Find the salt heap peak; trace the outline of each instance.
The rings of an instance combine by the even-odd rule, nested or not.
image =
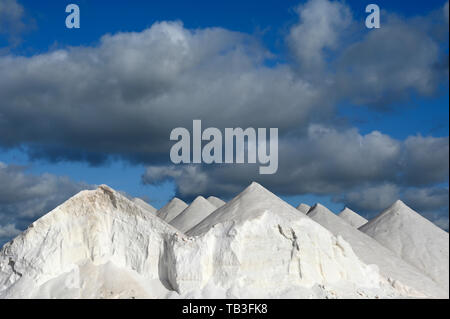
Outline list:
[[[329,230],[337,236],[341,236],[349,243],[358,257],[367,264],[376,264],[379,268],[381,274],[385,276],[396,288],[412,295],[416,294],[416,297],[448,298],[448,292],[443,289],[421,271],[403,260],[394,253],[369,236],[360,231],[349,224],[322,205],[317,204],[309,210],[308,216]]]
[[[336,237],[327,230],[258,184],[254,182],[240,194],[206,218],[187,233],[191,237],[188,245],[178,240],[170,244],[175,251],[169,255],[173,258],[169,264],[174,265],[173,276],[169,276],[171,285],[178,293],[185,294],[191,291],[201,291],[209,284],[219,285],[226,291],[239,292],[240,296],[310,298],[340,297],[355,298],[363,296],[367,298],[400,296],[379,274],[377,269],[360,261],[347,242],[340,237]],[[190,269],[182,266],[186,261],[190,261]]]
[[[170,222],[176,217],[185,209],[189,206],[183,201],[175,197],[172,200],[159,210],[157,212],[157,216],[162,219],[168,223]]]
[[[225,205],[219,208],[188,232],[191,235],[198,235],[207,231],[216,224],[230,221],[237,222],[242,222],[257,217],[266,211],[278,212],[281,217],[289,220],[297,218],[298,212],[290,205],[272,193],[256,182],[253,182],[252,184]],[[291,214],[295,211],[295,215]]]
[[[373,238],[391,250],[406,261],[420,269],[444,288],[448,291],[449,287],[449,234],[419,214],[399,200],[379,215],[360,228],[360,230]]]
[[[363,217],[352,210],[346,207],[337,215],[340,217],[351,225],[356,228],[360,227],[368,222],[368,220]]]
[[[215,208],[220,208],[222,206],[226,204],[226,202],[219,198],[214,196],[209,196],[207,199],[209,202],[215,206],[217,207]]]
[[[152,206],[146,202],[139,198],[133,198],[133,202],[142,208],[154,214],[157,212],[157,209]]]
[[[298,210],[303,213],[306,214],[307,214],[309,210],[311,207],[309,205],[302,203],[297,207],[297,211]]]
[[[168,267],[159,259],[163,253],[165,237],[174,235],[185,238],[180,232],[108,186],[103,185],[94,190],[82,191],[33,223],[26,231],[4,246],[0,252],[0,298],[129,298],[137,296],[151,298],[156,297],[156,291],[165,291],[164,284],[168,277],[158,269]]]
[[[193,202],[176,217],[170,222],[171,225],[183,232],[187,231],[196,225],[204,219],[215,210],[217,207],[212,204],[202,196],[198,196]]]

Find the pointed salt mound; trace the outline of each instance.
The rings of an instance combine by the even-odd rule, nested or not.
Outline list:
[[[218,208],[226,204],[227,203],[219,198],[212,196],[208,197],[207,200],[217,208]]]
[[[106,186],[101,186],[95,190],[81,192],[33,223],[26,231],[4,246],[0,252],[0,298],[121,298],[144,297],[150,298],[161,296],[161,292],[168,291],[164,285],[167,280],[167,273],[161,270],[168,266],[160,259],[164,252],[164,239],[173,235],[185,237],[174,228],[126,198],[126,197]]]
[[[345,209],[341,211],[338,215],[340,217],[350,224],[351,225],[356,228],[360,227],[368,222],[369,221],[352,210],[346,207],[345,208]]]
[[[169,274],[170,286],[183,295],[199,296],[196,292],[212,289],[227,292],[227,297],[277,298],[372,298],[409,296],[409,292],[398,291],[383,278],[375,267],[366,265],[357,257],[348,243],[340,237],[336,237],[327,230],[258,184],[254,183],[235,198],[214,212],[187,233],[191,236],[188,241],[174,240],[170,245],[174,252],[167,254],[169,261],[165,263],[172,265]]]
[[[434,281],[419,270],[401,259],[394,253],[379,243],[371,237],[356,229],[352,226],[320,204],[316,204],[310,211],[307,216],[319,223],[337,236],[342,236],[352,247],[357,256],[367,264],[374,264],[378,266],[382,275],[384,275],[398,289],[408,291],[412,289],[418,292],[424,293],[427,297],[442,298],[448,298],[448,292],[437,285]]]
[[[420,269],[442,286],[448,291],[449,287],[449,234],[429,221],[400,201],[398,201],[364,226],[360,228],[361,231],[372,237],[395,253],[406,261]]]
[[[192,203],[175,218],[170,222],[171,225],[183,232],[187,231],[196,225],[204,219],[214,211],[216,210],[216,207],[203,197],[199,195]]]
[[[309,205],[302,203],[297,207],[297,211],[298,210],[303,213],[306,214],[307,214],[309,210],[311,207]]]
[[[176,217],[185,209],[189,206],[183,201],[175,197],[167,204],[159,210],[157,212],[157,216],[165,221],[169,223],[170,222]]]
[[[189,235],[198,235],[207,231],[215,224],[231,221],[240,222],[253,218],[260,215],[265,211],[268,210],[276,212],[286,219],[297,219],[298,212],[293,207],[282,200],[272,193],[267,190],[259,184],[254,182],[241,193],[225,205],[219,208],[188,232]],[[294,211],[297,215],[291,215]],[[283,209],[279,209],[281,205]]]
[[[142,208],[154,214],[156,213],[157,209],[152,206],[146,202],[139,198],[133,198],[133,202]]]

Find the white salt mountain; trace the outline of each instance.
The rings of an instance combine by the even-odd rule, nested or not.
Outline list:
[[[157,209],[152,206],[146,202],[139,198],[133,198],[133,202],[142,208],[154,214],[157,212]]]
[[[215,210],[218,208],[212,204],[202,196],[198,196],[193,202],[176,217],[169,223],[179,230],[183,232],[187,231],[196,225],[204,219]]]
[[[309,210],[311,207],[309,205],[302,203],[297,207],[297,211],[298,210],[303,213],[306,214],[307,214]]]
[[[348,242],[341,237],[337,236],[257,184],[253,184],[234,199],[214,212],[185,235],[156,216],[143,209],[119,193],[103,185],[96,190],[81,192],[35,222],[24,232],[0,249],[0,298],[249,298],[297,297],[302,298],[393,298],[418,296],[397,282],[389,281],[379,274],[376,266],[368,265],[359,259]],[[435,297],[425,289],[422,296]]]
[[[448,291],[449,287],[449,234],[426,219],[406,205],[402,201],[398,201],[364,226],[360,228],[361,231],[372,237],[395,253],[406,261],[420,269],[444,288]]]
[[[352,210],[346,207],[337,215],[340,217],[350,224],[351,225],[356,228],[360,227],[368,222],[369,221]]]
[[[391,297],[401,295],[381,277],[375,267],[366,265],[358,259],[347,242],[331,233],[258,184],[253,183],[239,195],[211,214],[187,233],[190,238],[188,244],[184,243],[174,244],[176,260],[173,264],[177,266],[184,260],[191,260],[192,267],[183,271],[177,267],[178,289],[185,291],[197,289],[212,281],[233,292],[245,290],[244,296],[267,297],[289,297],[310,298],[333,297]],[[242,287],[236,287],[238,281]]]
[[[167,222],[171,221],[181,213],[184,209],[188,207],[188,205],[183,201],[175,197],[172,200],[159,210],[157,212],[157,216]]]
[[[212,204],[218,208],[226,204],[226,202],[217,197],[213,196],[211,196],[206,199]]]
[[[322,205],[317,204],[309,210],[308,216],[329,230],[337,236],[342,236],[351,246],[358,257],[367,264],[374,264],[378,266],[381,274],[389,280],[398,290],[402,290],[406,293],[418,297],[448,298],[448,292],[438,285],[421,271],[400,258],[394,253],[369,236],[355,228]]]
[[[81,192],[33,223],[26,231],[4,246],[0,252],[0,298],[130,298],[134,297],[155,298],[170,292],[165,286],[167,281],[166,265],[161,257],[164,247],[164,238],[175,234],[181,238],[185,237],[177,230],[119,193],[105,186],[100,186],[97,190]]]

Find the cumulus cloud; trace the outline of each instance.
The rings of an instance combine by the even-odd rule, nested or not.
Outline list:
[[[193,119],[198,118],[208,125],[222,127],[224,122],[228,126],[278,127],[282,132],[307,123],[312,116],[322,118],[329,116],[330,103],[320,88],[313,87],[303,80],[295,78],[287,65],[270,68],[264,65],[266,51],[258,46],[252,38],[246,35],[217,28],[198,30],[187,30],[179,23],[161,22],[140,33],[126,33],[103,37],[98,46],[91,48],[73,48],[56,51],[28,58],[11,56],[0,58],[0,144],[11,147],[23,144],[28,145],[32,155],[61,159],[66,158],[79,160],[88,159],[101,160],[101,154],[115,154],[145,162],[156,161],[162,157],[167,160],[170,131],[176,126],[190,127]],[[274,105],[280,106],[274,115]]]
[[[299,23],[292,27],[287,38],[288,44],[294,56],[302,71],[307,73],[312,71],[316,72],[321,70],[325,67],[327,55],[339,48],[344,32],[353,22],[352,14],[349,8],[342,3],[335,1],[318,0],[314,1],[309,1],[297,7],[296,11],[299,17]]]
[[[33,221],[44,214],[48,212],[76,193],[83,189],[91,188],[87,184],[75,182],[66,177],[61,177],[49,174],[35,175],[28,173],[26,167],[21,166],[7,165],[0,162],[0,244],[9,239],[25,228]]]
[[[26,30],[25,11],[22,5],[15,0],[0,0],[0,35],[6,35],[13,46],[19,42],[19,35]]]
[[[189,185],[189,180],[199,178],[199,187],[178,187],[179,196],[194,196],[206,190],[220,194],[233,195],[234,191],[254,180],[259,181],[273,191],[287,195],[311,193],[320,194],[339,194],[359,187],[363,184],[377,184],[390,183],[396,185],[404,185],[409,187],[448,182],[448,166],[449,156],[448,151],[449,139],[417,136],[401,141],[376,131],[363,135],[355,129],[340,130],[315,124],[308,127],[306,136],[298,138],[284,138],[279,141],[279,168],[276,175],[258,175],[257,165],[242,164],[242,165],[189,166],[177,165],[150,166],[143,178],[144,183],[155,184],[167,179],[173,179],[177,185]]]
[[[160,22],[141,32],[105,35],[96,46],[67,48],[29,57],[11,56],[0,57],[0,146],[11,147],[25,145],[32,157],[54,160],[79,160],[99,164],[110,156],[120,156],[130,160],[148,164],[162,163],[168,160],[170,130],[176,127],[190,127],[193,119],[201,119],[205,125],[217,127],[279,127],[280,135],[305,134],[309,123],[316,122],[331,125],[335,115],[336,105],[343,101],[386,107],[389,103],[414,91],[421,94],[430,94],[438,85],[442,75],[438,66],[443,50],[435,38],[429,35],[429,27],[423,29],[397,17],[383,23],[383,29],[362,32],[357,39],[341,39],[342,31],[352,24],[354,19],[348,6],[336,1],[312,0],[298,7],[299,22],[292,26],[286,40],[295,58],[292,62],[269,64],[268,60],[281,58],[270,53],[250,35],[217,28],[188,30],[179,22]],[[312,79],[311,74],[323,74],[320,80]]]
[[[441,50],[439,42],[432,38],[426,24],[429,20],[403,20],[397,17],[388,15],[383,23],[383,27],[366,34],[363,39],[345,48],[336,63],[337,72],[336,76],[337,86],[341,88],[341,92],[355,103],[372,106],[383,109],[388,108],[392,103],[406,98],[413,91],[423,95],[431,95],[446,76],[447,69],[441,65],[448,56]]]

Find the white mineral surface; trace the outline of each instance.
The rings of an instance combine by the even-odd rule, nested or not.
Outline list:
[[[30,225],[28,229],[0,249],[0,298],[412,298],[447,298],[448,294],[443,288],[448,282],[448,259],[446,265],[447,277],[433,280],[426,273],[403,260],[399,254],[386,248],[375,239],[361,232],[321,206],[316,205],[308,215],[303,214],[258,184],[253,183],[231,201],[219,207],[201,197],[188,206],[179,199],[174,199],[155,214],[142,203],[131,200],[104,185],[95,190],[81,192]],[[426,237],[425,242],[418,239],[417,244],[444,245],[441,241],[430,243],[434,239]],[[171,226],[168,221],[180,226],[184,230]],[[329,213],[339,221],[336,226]],[[434,258],[433,252],[427,258]]]

